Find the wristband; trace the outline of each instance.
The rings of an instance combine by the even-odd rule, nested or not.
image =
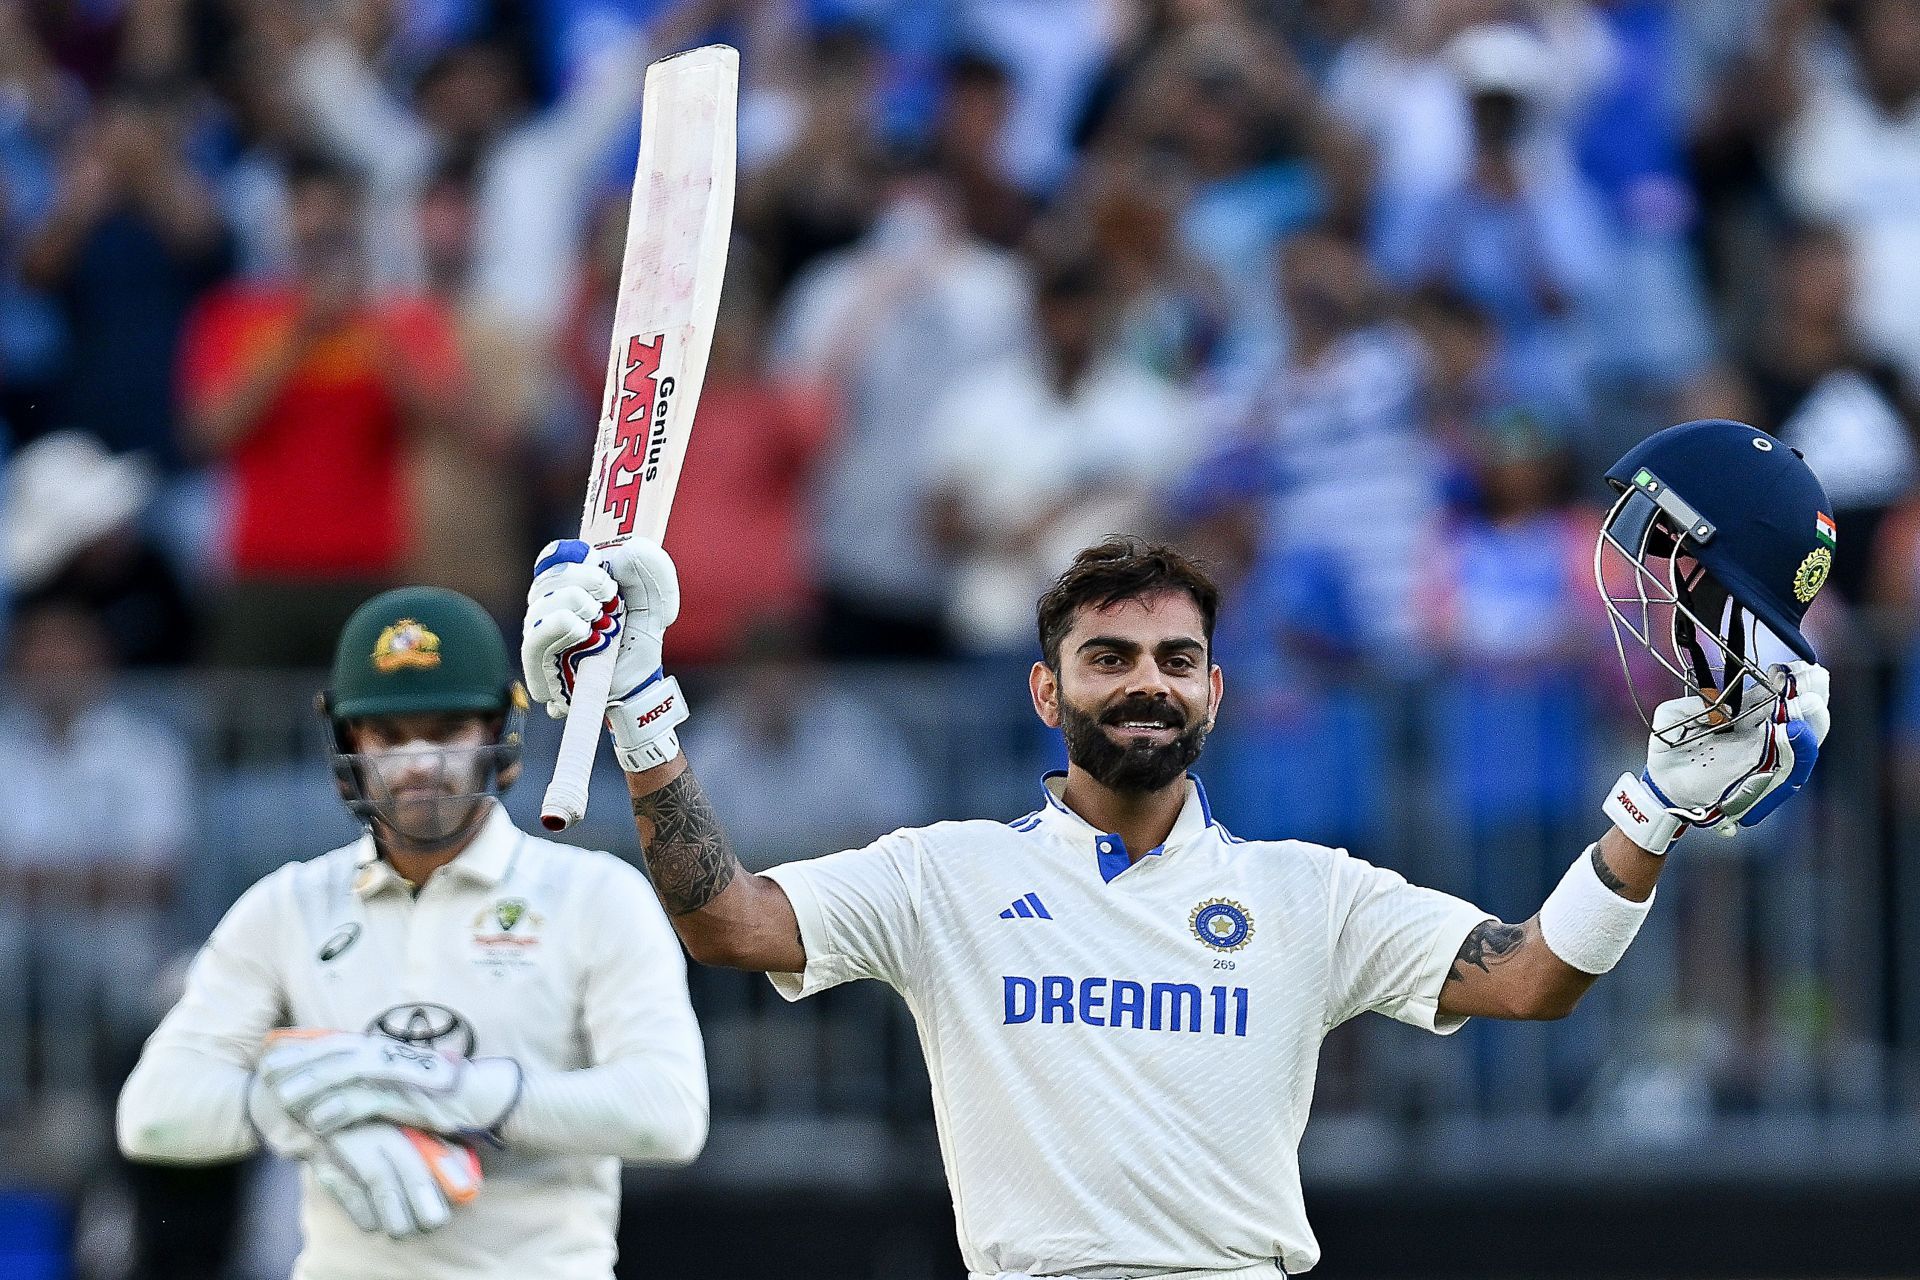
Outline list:
[[[607,707],[606,717],[615,746],[615,755],[626,773],[638,773],[671,762],[680,751],[674,728],[688,718],[689,713],[676,678],[656,676]]]
[[[1601,881],[1592,864],[1598,845],[1591,845],[1572,865],[1537,913],[1542,936],[1549,950],[1565,963],[1585,973],[1597,975],[1611,970],[1628,948],[1652,908],[1652,895],[1644,902],[1633,902],[1617,894]]]
[[[1663,800],[1643,778],[1631,773],[1626,773],[1616,782],[1601,810],[1627,838],[1639,847],[1657,855],[1663,855],[1688,825],[1668,810]]]

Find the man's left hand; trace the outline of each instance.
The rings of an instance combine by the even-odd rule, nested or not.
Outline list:
[[[259,1075],[291,1115],[320,1135],[332,1134],[375,1118],[448,1136],[497,1138],[497,1131],[519,1099],[522,1069],[511,1059],[498,1057],[463,1059],[375,1034],[331,1033],[274,1037],[259,1063]]]
[[[1659,731],[1697,715],[1706,705],[1697,698],[1676,699],[1656,707],[1645,779],[1667,810],[1685,821],[1731,834],[1740,826],[1755,826],[1801,789],[1809,779],[1830,726],[1828,671],[1816,663],[1799,662],[1773,669],[1785,692],[1775,698],[1765,717],[1696,736],[1675,747],[1662,740]]]

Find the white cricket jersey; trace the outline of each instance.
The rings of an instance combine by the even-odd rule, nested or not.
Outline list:
[[[974,1276],[1169,1277],[1237,1271],[1299,1274],[1319,1259],[1304,1212],[1297,1160],[1322,1040],[1330,1028],[1369,1008],[1443,1034],[1464,1022],[1438,1015],[1440,987],[1465,936],[1487,913],[1334,849],[1295,841],[1243,842],[1214,821],[1197,780],[1166,842],[1132,865],[1118,836],[1094,828],[1058,800],[1065,775],[1050,775],[1044,808],[1012,824],[972,820],[897,831],[865,848],[769,870],[793,902],[807,956],[805,974],[770,975],[790,1000],[857,978],[876,978],[900,990],[917,1018],[964,1260]]]
[[[194,963],[184,997],[156,1030],[122,1096],[121,1139],[138,1156],[186,1161],[236,1156],[255,1144],[243,1109],[246,1085],[267,1030],[284,1026],[380,1031],[470,1056],[512,1056],[526,1071],[523,1096],[503,1127],[505,1150],[481,1149],[485,1185],[438,1231],[402,1242],[359,1231],[309,1173],[302,1178],[304,1246],[294,1280],[436,1280],[441,1277],[511,1277],[515,1280],[607,1280],[615,1260],[620,1158],[685,1162],[705,1139],[708,1097],[701,1039],[688,998],[681,948],[643,875],[612,856],[525,835],[496,804],[479,838],[415,892],[375,852],[370,838],[267,875],[230,909]]]

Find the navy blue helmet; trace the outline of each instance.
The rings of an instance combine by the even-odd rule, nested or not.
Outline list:
[[[1798,452],[1749,425],[1729,420],[1702,420],[1666,428],[1636,445],[1605,474],[1618,497],[1607,516],[1596,550],[1595,571],[1631,686],[1634,681],[1624,639],[1630,636],[1707,706],[1699,715],[1669,730],[1677,742],[1764,708],[1782,691],[1759,657],[1763,631],[1805,661],[1817,658],[1801,628],[1806,611],[1829,575],[1837,532],[1823,487]],[[1749,698],[1749,684],[1770,695]]]

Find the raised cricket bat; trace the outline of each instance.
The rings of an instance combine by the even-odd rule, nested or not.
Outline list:
[[[642,107],[642,132],[610,347],[605,395],[582,515],[580,539],[600,549],[636,536],[658,541],[663,537],[700,395],[724,274],[734,201],[738,53],[727,45],[709,45],[659,59],[647,68]],[[571,708],[541,812],[547,829],[561,831],[582,818],[612,675],[613,649],[583,658],[576,672]]]

